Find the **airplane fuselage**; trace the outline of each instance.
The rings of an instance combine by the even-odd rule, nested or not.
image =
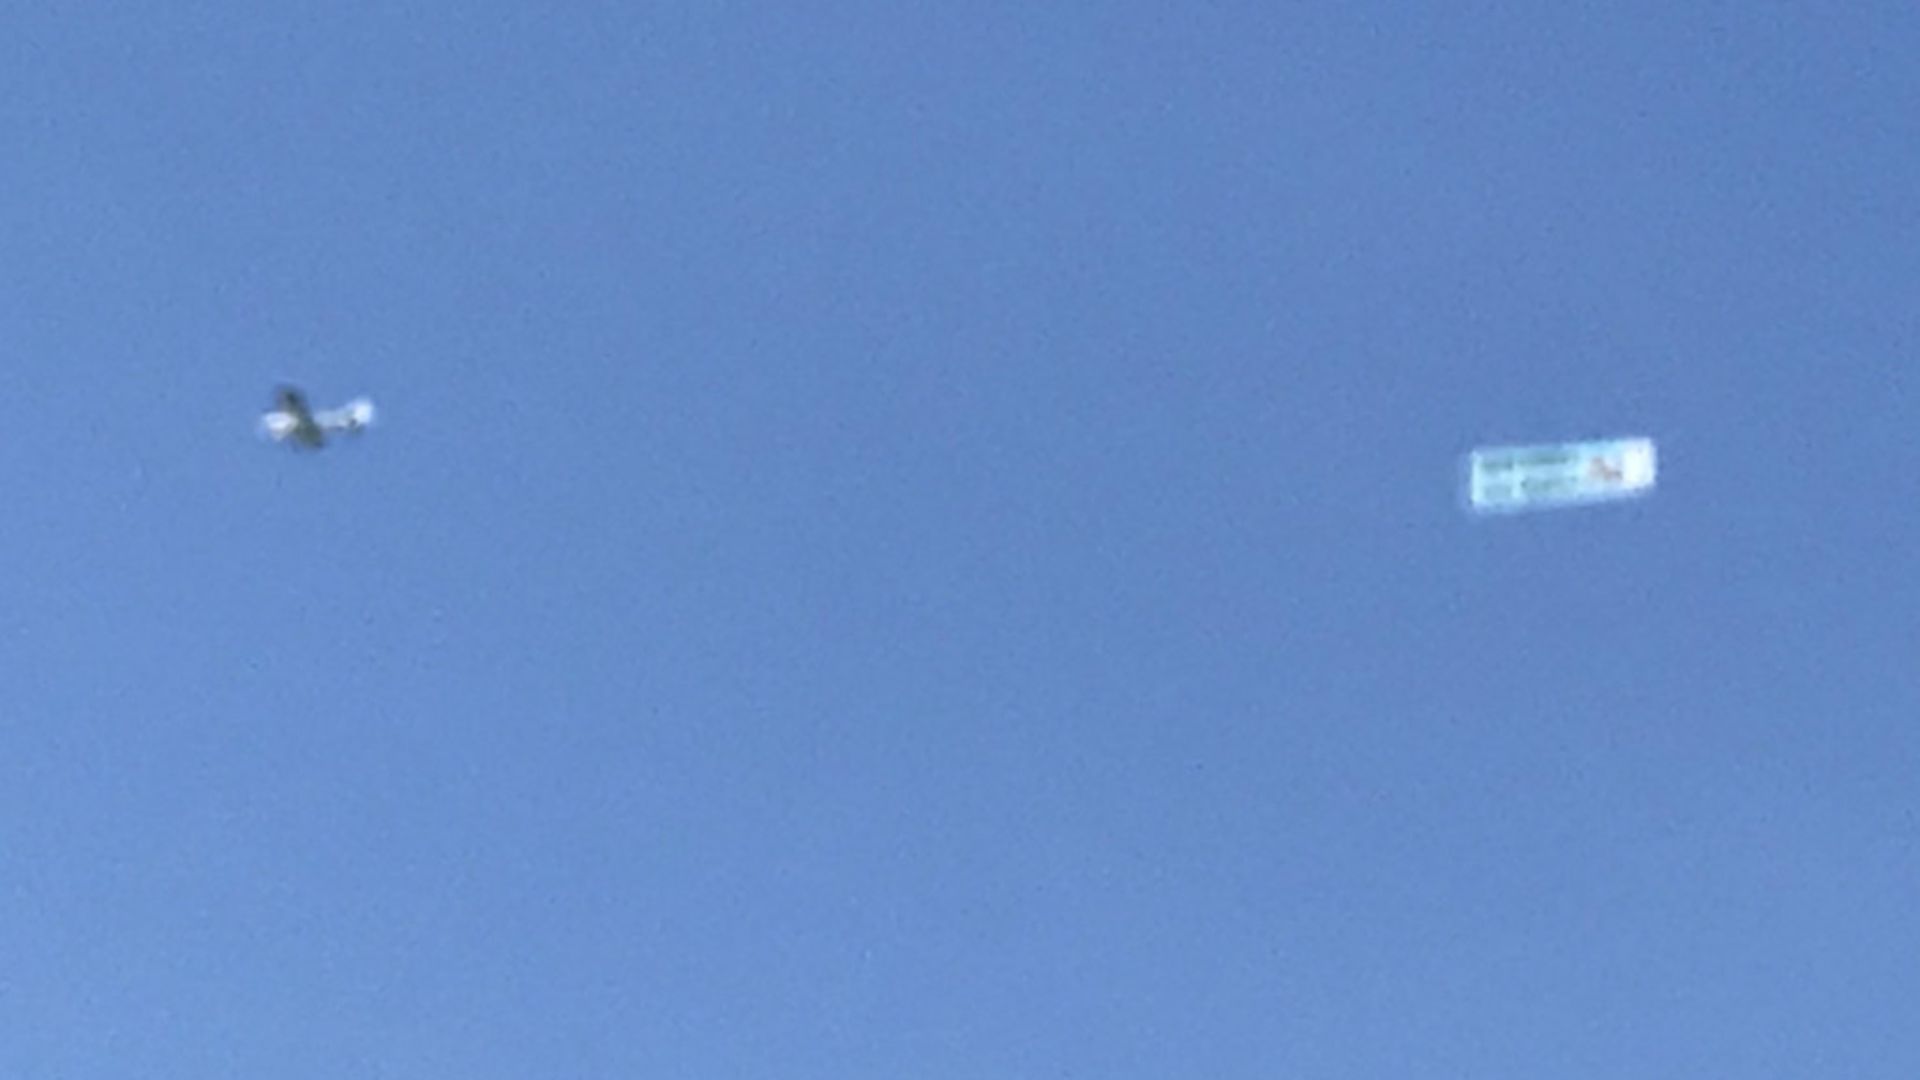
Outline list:
[[[319,449],[327,444],[329,435],[359,433],[372,423],[375,414],[372,402],[364,397],[356,399],[339,408],[316,412],[311,409],[302,392],[292,386],[283,386],[276,393],[275,408],[261,418],[260,427],[263,433],[274,440],[291,444],[298,449]]]

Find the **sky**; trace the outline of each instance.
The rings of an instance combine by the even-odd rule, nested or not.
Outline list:
[[[22,1080],[131,1077],[1486,1078],[1920,1076],[1920,618],[1920,366],[1920,14],[1908,3],[1251,3],[675,3],[275,5],[186,0],[168,5],[14,4],[0,25],[0,941],[0,1074]],[[1661,488],[1636,503],[1478,521],[1459,507],[1460,456],[1474,445],[1618,436],[1659,440]],[[284,380],[326,405],[370,394],[381,424],[314,455],[259,441],[253,423]]]

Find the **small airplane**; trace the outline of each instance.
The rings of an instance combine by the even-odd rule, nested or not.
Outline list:
[[[320,449],[331,434],[357,434],[372,424],[375,414],[373,403],[367,398],[358,398],[337,409],[315,411],[310,408],[302,391],[292,386],[281,386],[276,392],[274,409],[264,414],[259,421],[259,430],[266,437],[278,442],[290,442],[297,448]]]

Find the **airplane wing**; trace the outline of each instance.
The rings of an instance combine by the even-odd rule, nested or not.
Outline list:
[[[281,386],[276,393],[276,405],[279,412],[289,414],[297,421],[304,421],[310,418],[310,409],[302,392],[297,388],[290,386]]]
[[[264,436],[279,442],[292,441],[305,447],[317,447],[324,442],[324,430],[318,425],[302,391],[287,384],[277,388],[275,396],[276,408],[260,417],[259,429]]]

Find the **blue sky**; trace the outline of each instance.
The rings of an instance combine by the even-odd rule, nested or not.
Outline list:
[[[1920,271],[1920,16],[1903,4],[1307,4],[740,3],[156,6],[17,6],[0,20],[0,492],[0,1072],[10,1077],[1655,1077],[1920,1075],[1920,872],[1915,287]],[[1616,435],[1659,438],[1663,488],[1645,503],[1481,523],[1460,514],[1455,467],[1472,444]],[[361,441],[302,458],[256,441],[250,427],[281,378],[327,403],[372,394],[384,423]]]

